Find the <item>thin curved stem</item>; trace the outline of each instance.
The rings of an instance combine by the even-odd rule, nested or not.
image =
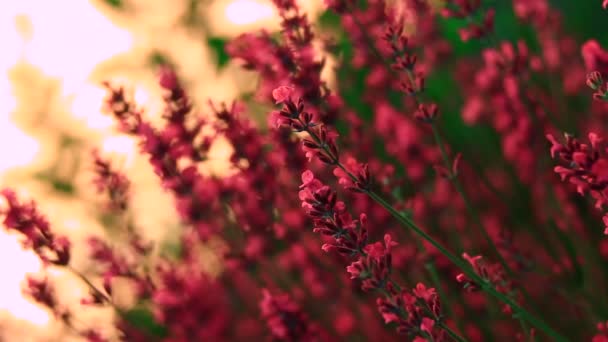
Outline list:
[[[549,336],[555,341],[568,341],[565,337],[550,327],[543,321],[532,314],[520,306],[512,299],[496,290],[491,283],[477,275],[471,268],[471,267],[434,239],[419,227],[410,219],[400,213],[376,193],[368,190],[367,194],[375,201],[383,207],[402,224],[412,230],[418,235],[432,245],[451,261],[455,265],[462,270],[465,275],[474,281],[486,292],[506,304],[510,306],[513,311],[519,316]]]
[[[463,337],[461,336],[450,328],[444,323],[439,323],[438,325],[444,330],[445,330],[450,337],[456,341],[461,342],[466,342],[467,340]]]
[[[568,341],[565,337],[549,326],[542,320],[520,306],[512,299],[496,290],[492,284],[480,276],[473,270],[469,264],[454,254],[422,229],[412,220],[401,213],[379,195],[370,189],[362,189],[364,193],[390,213],[401,224],[414,232],[420,237],[428,242],[446,257],[466,275],[470,279],[477,283],[482,290],[511,307],[516,316],[525,320],[552,338],[555,342],[564,342]],[[339,161],[338,156],[334,155],[312,129],[299,119],[304,131],[306,131],[331,160],[333,164],[345,172],[354,182],[358,179]]]
[[[450,174],[449,180],[453,185],[460,196],[463,200],[467,211],[473,220],[477,229],[491,248],[493,252],[497,257],[500,263],[507,273],[513,278],[514,273],[502,255],[484,227],[476,210],[474,209],[468,196],[464,190],[462,184],[456,175]],[[434,122],[431,126],[435,142],[439,149],[444,163],[447,170],[451,170],[451,164],[446,153],[443,141],[439,132]]]
[[[66,265],[65,268],[82,280],[88,287],[102,299],[112,306],[115,307],[115,306],[111,298],[104,293],[104,292],[99,289],[83,274],[79,271],[74,268],[70,265]]]

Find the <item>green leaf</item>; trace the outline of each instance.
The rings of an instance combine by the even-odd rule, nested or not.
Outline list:
[[[58,178],[48,171],[45,171],[34,174],[34,178],[40,181],[45,182],[51,186],[55,191],[68,195],[75,194],[76,190],[72,182],[68,181]]]
[[[168,57],[161,53],[161,52],[156,51],[152,53],[151,53],[149,57],[148,58],[149,62],[152,67],[156,67],[166,65],[171,65],[171,63]]]
[[[209,47],[212,48],[216,55],[218,68],[220,69],[224,67],[229,61],[230,57],[226,51],[225,48],[227,41],[226,39],[218,37],[209,37],[207,40]]]
[[[104,0],[104,2],[108,5],[117,9],[118,9],[122,8],[124,4],[122,0]]]
[[[339,27],[341,21],[341,17],[333,12],[334,11],[327,10],[321,14],[318,19],[318,22],[321,27],[335,28]]]
[[[62,193],[70,195],[75,193],[75,189],[72,183],[71,182],[57,179],[54,179],[50,181],[54,189],[55,190]]]
[[[148,335],[152,337],[159,337],[163,338],[168,336],[168,331],[166,327],[158,323],[149,309],[142,307],[137,307],[121,313],[124,320],[130,324],[135,328]]]

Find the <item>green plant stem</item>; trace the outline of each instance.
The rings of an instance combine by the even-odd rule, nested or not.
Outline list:
[[[492,250],[493,253],[497,256],[498,260],[503,268],[511,278],[516,279],[517,276],[500,252],[494,242],[489,235],[482,222],[478,213],[473,206],[458,177],[457,174],[452,174],[452,170],[450,173],[449,180],[455,188],[464,202],[467,211],[473,220],[478,230]],[[439,147],[440,153],[444,162],[446,169],[451,170],[452,167],[445,149],[443,140],[439,131],[435,123],[432,123],[431,126],[436,145]],[[524,287],[520,287],[519,290],[527,302],[531,303],[532,299],[527,292]]]
[[[443,323],[442,323],[437,324],[444,330],[445,330],[450,337],[456,341],[461,342],[466,342],[467,340],[454,331],[445,324]]]
[[[514,277],[514,273],[502,255],[484,227],[476,210],[474,209],[468,196],[464,190],[460,181],[456,175],[450,173],[449,179],[464,202],[467,211],[473,220],[479,232],[483,237],[491,248],[493,252],[497,257],[500,263],[507,273],[512,277]],[[443,141],[439,132],[434,122],[431,126],[436,144],[438,147],[446,168],[451,171],[451,164],[446,153]]]
[[[435,240],[408,218],[404,216],[400,213],[375,192],[370,190],[365,192],[375,201],[388,211],[403,225],[409,228],[422,238],[431,244],[454,264],[463,271],[465,275],[474,281],[486,292],[511,307],[516,314],[549,336],[555,341],[568,341],[565,337],[550,327],[543,321],[533,315],[507,296],[497,291],[492,284],[475,273],[468,264],[463,261]]]
[[[566,338],[550,327],[542,320],[538,318],[520,306],[513,300],[507,296],[497,291],[491,283],[474,272],[470,265],[454,254],[415,224],[415,222],[402,214],[379,195],[370,189],[363,189],[363,192],[380,205],[399,221],[399,223],[413,231],[420,237],[428,242],[445,256],[465,274],[470,279],[476,283],[482,290],[511,307],[517,317],[524,319],[557,342],[567,342]],[[329,149],[326,143],[321,140],[313,130],[309,126],[298,119],[304,129],[333,162],[333,164],[342,170],[354,181],[358,180],[339,160],[338,156],[334,155]]]
[[[437,271],[433,263],[427,262],[425,265],[430,275],[431,280],[435,287],[440,298],[447,299],[448,297],[444,290],[440,279]],[[453,318],[458,328],[462,332],[464,332],[464,327],[460,319],[456,319],[456,315],[455,315],[449,302],[441,304],[448,304],[441,306],[445,309],[448,316]]]
[[[96,294],[110,305],[116,309],[117,309],[111,298],[102,291],[97,288],[86,276],[79,271],[74,268],[70,265],[66,265],[65,268],[73,274],[79,278],[89,287],[91,291],[95,292]]]

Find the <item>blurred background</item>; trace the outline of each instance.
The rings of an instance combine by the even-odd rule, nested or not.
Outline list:
[[[226,42],[240,33],[264,29],[275,32],[278,28],[278,17],[270,0],[1,0],[0,5],[0,159],[0,187],[11,187],[26,198],[34,198],[57,232],[68,235],[74,243],[74,267],[83,270],[87,269],[83,240],[91,234],[101,236],[106,234],[95,207],[100,201],[91,182],[93,178],[91,150],[97,147],[128,175],[133,183],[132,204],[136,224],[149,239],[161,244],[172,239],[171,229],[180,224],[172,210],[164,211],[157,208],[172,208],[169,198],[162,191],[145,158],[138,156],[136,143],[128,137],[117,133],[112,120],[101,112],[105,91],[101,85],[103,81],[120,82],[132,90],[137,103],[146,107],[146,117],[160,119],[160,99],[155,67],[162,62],[173,65],[186,85],[196,106],[205,110],[208,99],[229,102],[252,92],[256,85],[256,78],[229,59],[224,49]],[[0,230],[0,341],[61,341],[61,328],[46,311],[27,301],[21,294],[24,275],[40,271],[41,266],[36,256],[22,249],[16,237]],[[582,41],[593,36],[605,45],[607,41],[605,16],[599,0],[577,2],[562,0],[552,2],[568,14],[563,24]],[[445,126],[452,144],[463,149],[479,144],[480,139],[492,139],[488,130],[465,127],[459,117],[445,117]],[[494,1],[497,7],[496,34],[499,39],[511,39],[522,34],[513,24],[513,14],[508,1]],[[86,292],[80,282],[66,274],[54,274],[61,296],[76,305]],[[482,47],[479,43],[461,43],[457,35],[458,23],[447,20],[442,29],[453,44],[455,55],[477,54]],[[338,18],[323,12],[323,0],[301,0],[300,4],[310,17],[326,27],[338,24]],[[454,84],[449,75],[440,70],[428,79],[429,92],[447,93]],[[211,172],[224,170],[230,147],[219,142],[212,150]],[[83,310],[81,319],[110,319],[110,313],[99,309]],[[346,102],[356,104],[364,85],[343,94]],[[365,73],[365,70],[341,70],[350,73]]]
[[[137,225],[147,237],[158,243],[172,239],[166,233],[179,224],[172,210],[162,211],[157,208],[173,208],[168,196],[163,193],[145,158],[138,156],[136,143],[130,138],[116,132],[112,119],[101,112],[105,92],[102,81],[119,82],[131,90],[138,104],[145,106],[147,118],[160,118],[160,99],[155,67],[160,63],[171,63],[183,79],[196,106],[205,112],[208,100],[229,102],[256,87],[255,76],[244,72],[228,59],[223,47],[229,39],[241,33],[262,28],[273,31],[278,29],[278,17],[270,0],[58,0],[20,0],[16,1],[0,1],[0,149],[0,186],[14,188],[22,197],[35,199],[55,230],[68,235],[75,245],[74,266],[82,271],[87,268],[84,240],[90,235],[104,236],[103,222],[98,219],[95,207],[100,201],[91,182],[93,178],[91,149],[97,148],[131,179],[133,188],[132,207]],[[21,293],[24,275],[42,270],[35,254],[23,250],[15,236],[0,228],[0,341],[58,341],[61,337],[61,326],[43,309],[25,299]],[[56,277],[60,296],[76,305],[87,291],[74,276],[59,273],[50,275]],[[218,144],[213,149],[211,172],[225,167],[222,161],[229,151],[229,146]],[[84,321],[94,318],[99,322],[111,318],[109,313],[99,309],[87,310],[79,317]],[[301,1],[302,8],[315,17],[321,8],[321,0]]]

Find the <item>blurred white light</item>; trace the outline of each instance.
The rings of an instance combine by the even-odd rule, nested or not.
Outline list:
[[[8,261],[2,264],[2,281],[0,281],[0,311],[5,310],[9,311],[13,316],[19,319],[23,319],[37,325],[43,326],[49,323],[49,313],[42,308],[30,302],[20,295],[15,295],[21,293],[21,284],[27,273],[38,273],[41,269],[41,264],[38,258],[33,252],[23,250],[18,241],[18,237],[14,235],[9,235],[3,231],[0,231],[0,260]]]
[[[29,136],[24,133],[5,117],[0,117],[0,174],[8,169],[15,167],[28,165],[33,161],[39,150],[39,145],[38,141]]]
[[[103,101],[107,94],[106,90],[100,87],[88,84],[83,84],[73,96],[71,106],[71,111],[74,117],[84,120],[87,126],[92,129],[105,129],[113,126],[115,121],[108,115],[104,115],[102,112]]]
[[[31,41],[26,42],[26,57],[27,61],[41,68],[47,75],[61,78],[64,87],[70,92],[75,91],[80,84],[87,79],[94,67],[102,61],[120,53],[127,51],[133,46],[132,37],[128,32],[117,27],[88,1],[71,1],[63,7],[52,1],[31,0],[23,2],[28,3],[23,12],[32,23]]]
[[[114,154],[119,155],[121,159],[125,159],[124,162],[126,167],[130,167],[132,164],[136,154],[136,141],[131,137],[123,135],[112,135],[104,138],[104,139],[101,145],[101,151],[104,156],[110,154]]]
[[[261,3],[253,0],[235,0],[226,6],[225,13],[226,16],[229,21],[237,25],[246,25],[270,18],[273,16],[273,8],[268,4]]]

